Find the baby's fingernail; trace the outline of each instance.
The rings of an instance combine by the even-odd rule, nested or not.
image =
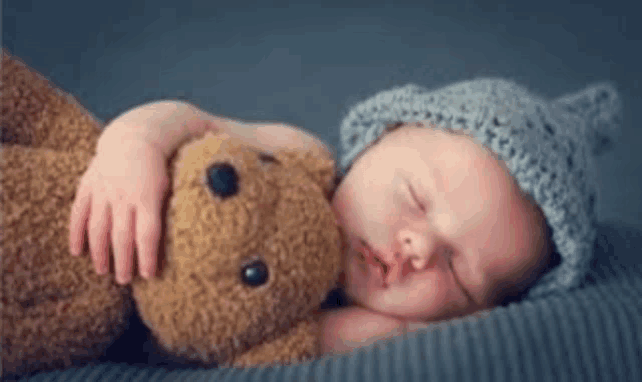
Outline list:
[[[150,272],[148,271],[142,271],[142,277],[145,279],[149,279],[150,277]]]

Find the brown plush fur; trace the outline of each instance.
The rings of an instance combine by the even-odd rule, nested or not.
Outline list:
[[[75,98],[63,92],[54,86],[39,73],[27,67],[23,62],[3,49],[2,54],[2,83],[0,84],[2,101],[2,144],[21,145],[36,148],[46,148],[58,151],[79,151],[94,154],[96,142],[99,136],[102,123],[83,107],[78,102]]]
[[[17,374],[70,365],[73,361],[96,359],[123,331],[133,303],[128,290],[115,284],[112,277],[98,277],[93,270],[89,256],[77,258],[70,256],[67,243],[70,209],[77,183],[93,155],[100,124],[74,101],[48,84],[43,78],[3,51],[2,64],[2,146],[0,202],[2,207],[2,224],[0,228],[0,247],[2,251],[2,374]]]
[[[313,158],[310,154],[284,151],[275,154],[276,161],[262,160],[262,153],[232,140],[222,140],[208,132],[203,138],[186,145],[179,151],[171,168],[173,183],[169,205],[164,272],[160,277],[149,282],[139,281],[134,283],[134,296],[141,316],[162,347],[171,353],[197,357],[204,363],[234,364],[305,359],[319,354],[316,326],[309,314],[319,306],[336,282],[339,270],[342,239],[326,197],[333,173],[333,163],[328,159]],[[204,176],[208,167],[220,163],[227,163],[233,166],[239,178],[239,192],[232,197],[222,199],[211,192],[205,183]],[[270,276],[267,283],[259,287],[246,286],[241,282],[240,273],[243,265],[253,259],[261,259],[268,267]],[[272,347],[266,339],[279,342],[280,346]],[[254,346],[251,354],[242,354]]]
[[[296,362],[320,355],[319,331],[315,310],[335,284],[340,268],[340,255],[345,243],[327,201],[332,185],[334,162],[329,158],[317,158],[306,152],[277,151],[273,160],[243,143],[208,133],[185,144],[170,161],[171,190],[167,203],[159,277],[148,281],[135,277],[131,290],[139,313],[153,334],[155,343],[170,355],[201,362],[240,366],[279,362]],[[74,360],[97,358],[122,331],[131,309],[130,288],[117,287],[112,276],[96,276],[87,253],[77,259],[68,253],[67,237],[70,208],[78,181],[94,154],[100,123],[75,101],[3,51],[1,199],[3,216],[0,234],[4,281],[2,286],[3,372],[11,373],[67,366]],[[206,170],[215,163],[226,163],[234,167],[240,181],[237,195],[222,199],[207,186]],[[268,268],[266,284],[254,287],[243,284],[240,271],[251,260],[261,260]]]

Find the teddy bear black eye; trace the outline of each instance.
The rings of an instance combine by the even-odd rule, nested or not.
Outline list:
[[[260,286],[266,283],[268,279],[268,268],[265,263],[261,260],[255,260],[250,263],[242,267],[241,272],[241,279],[243,283],[249,286],[256,287]]]
[[[266,163],[279,163],[277,159],[272,155],[264,152],[260,152],[258,155],[258,158],[261,162]]]
[[[224,198],[235,195],[238,191],[238,176],[233,166],[228,163],[216,163],[207,169],[207,184],[214,193],[222,198]]]

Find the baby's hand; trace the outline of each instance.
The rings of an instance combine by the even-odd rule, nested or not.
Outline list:
[[[139,269],[142,276],[146,279],[155,274],[157,263],[157,252],[161,231],[161,208],[169,187],[168,171],[164,152],[160,148],[149,142],[133,135],[124,138],[99,141],[97,153],[80,181],[71,211],[69,238],[71,254],[77,257],[82,252],[85,230],[88,230],[89,246],[94,265],[98,274],[108,273],[109,261],[109,246],[108,241],[110,234],[113,252],[116,277],[117,283],[126,284],[131,281],[133,264],[134,238],[136,242]]]

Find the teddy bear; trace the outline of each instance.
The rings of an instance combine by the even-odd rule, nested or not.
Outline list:
[[[102,124],[76,100],[3,49],[2,66],[2,148],[0,201],[3,211],[0,244],[2,251],[2,372],[6,376],[93,362],[125,332],[131,315],[138,314],[151,333],[154,346],[163,354],[207,366],[239,366],[299,362],[321,355],[319,307],[338,281],[345,240],[329,204],[334,178],[334,160],[294,149],[265,152],[225,135],[208,132],[183,144],[168,162],[171,186],[163,211],[163,231],[159,253],[158,277],[146,280],[136,276],[129,286],[118,286],[112,273],[101,277],[94,272],[89,254],[73,258],[68,252],[68,224],[76,186],[93,157]]]
[[[45,369],[67,367],[82,361],[97,358],[124,330],[133,307],[131,291],[116,284],[111,277],[100,277],[93,272],[89,257],[74,258],[69,255],[67,240],[69,215],[77,181],[87,168],[100,132],[97,120],[68,96],[54,87],[42,76],[3,50],[2,55],[2,136],[0,204],[2,208],[0,239],[2,270],[2,371],[5,378]]]

